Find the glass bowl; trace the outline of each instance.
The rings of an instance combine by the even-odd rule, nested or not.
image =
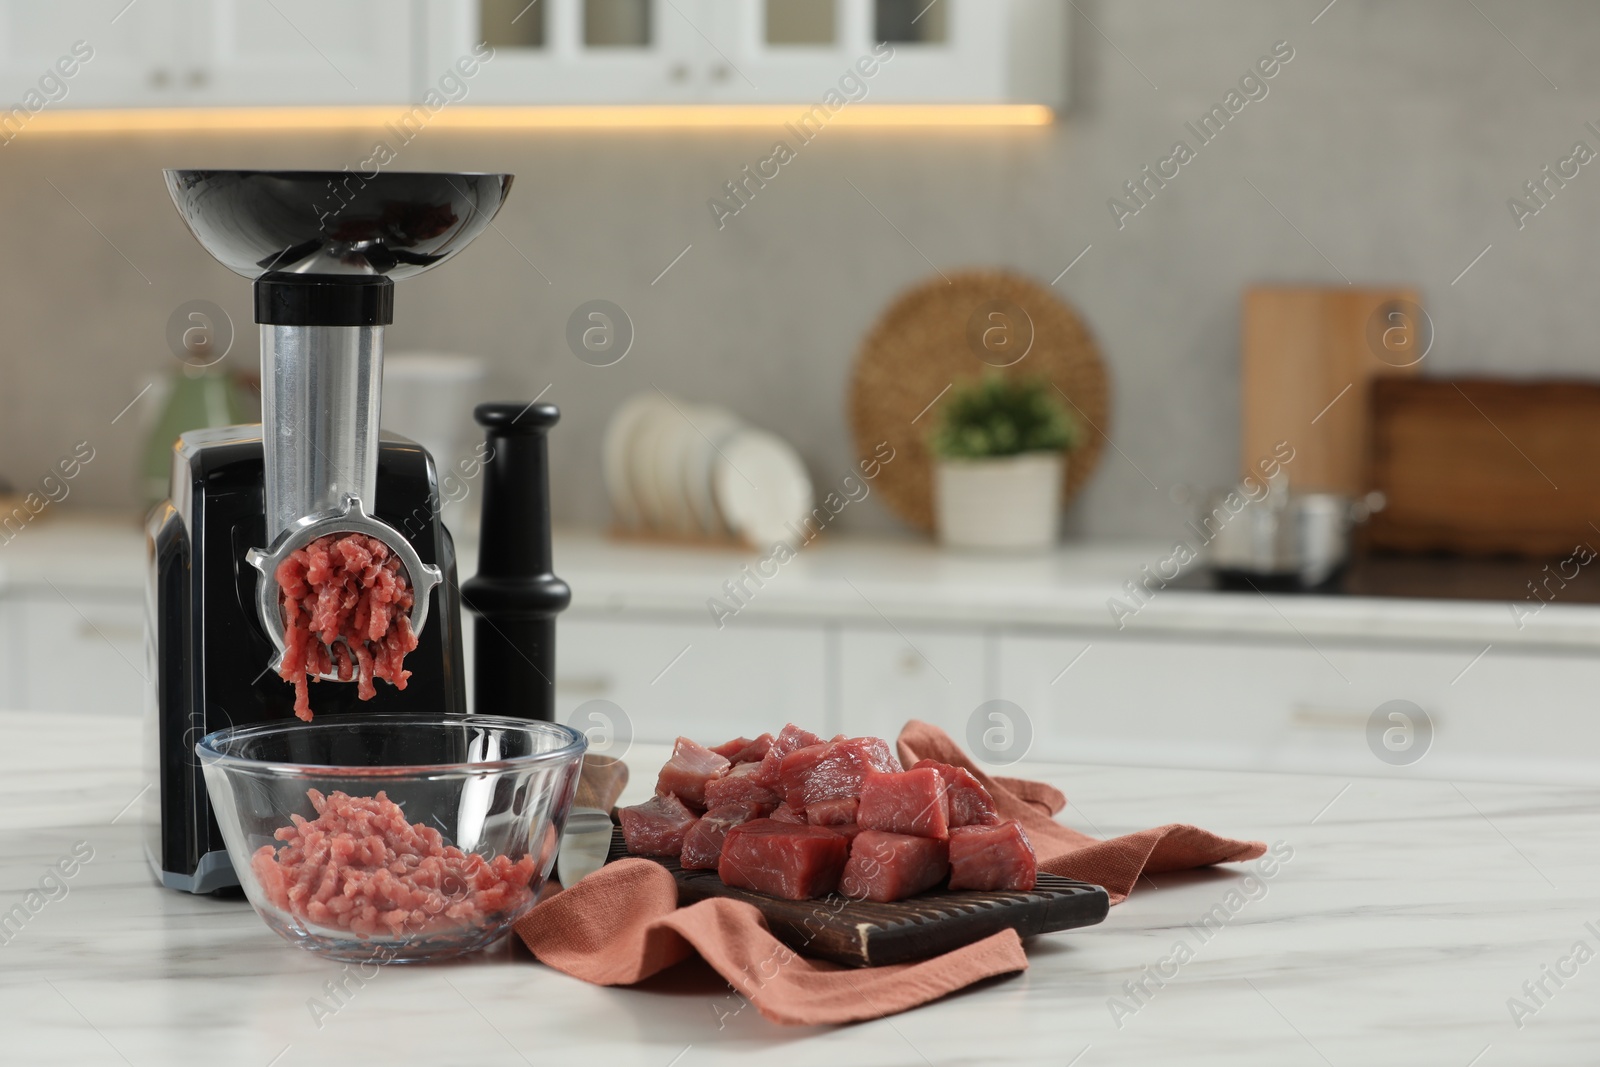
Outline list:
[[[486,947],[501,938],[534,903],[552,867],[587,745],[584,735],[565,725],[495,716],[355,714],[232,727],[206,735],[196,745],[210,799],[236,874],[251,904],[272,929],[297,946],[339,961],[405,963],[456,957]]]

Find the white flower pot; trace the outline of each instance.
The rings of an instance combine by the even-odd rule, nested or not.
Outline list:
[[[1055,452],[1035,452],[1009,457],[974,460],[935,460],[935,497],[937,528],[941,542],[948,547],[976,549],[1039,550],[1055,545],[1057,538],[1066,455]]]

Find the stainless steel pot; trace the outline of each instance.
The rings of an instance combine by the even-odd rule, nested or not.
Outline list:
[[[1240,487],[1212,492],[1197,526],[1206,539],[1208,564],[1221,576],[1256,580],[1275,585],[1314,590],[1338,578],[1349,558],[1352,528],[1385,506],[1383,493],[1374,492],[1356,500],[1332,492],[1292,492],[1284,481],[1266,486],[1266,492],[1253,499]]]

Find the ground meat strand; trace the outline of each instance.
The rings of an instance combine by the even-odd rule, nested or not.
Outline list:
[[[409,624],[415,595],[398,559],[383,541],[357,533],[323,536],[292,553],[277,569],[285,627],[285,650],[279,676],[295,685],[295,715],[302,720],[312,720],[307,684],[321,674],[334,673],[341,681],[358,680],[358,698],[368,700],[376,695],[373,678],[384,679],[403,691],[411,673],[403,668],[404,657],[419,644]]]
[[[352,797],[338,790],[326,796],[314,789],[307,792],[318,817],[313,822],[294,814],[291,823],[274,834],[285,847],[263,846],[252,856],[252,868],[268,903],[304,921],[365,937],[408,937],[479,928],[492,918],[513,913],[531,902],[535,859],[531,853],[514,862],[502,854],[490,860],[443,844],[442,835],[432,827],[408,822],[401,808],[380,791],[375,797]]]

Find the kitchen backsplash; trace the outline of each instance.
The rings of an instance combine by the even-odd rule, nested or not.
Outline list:
[[[1242,0],[1082,0],[1075,24],[1073,106],[1052,129],[915,131],[837,128],[809,143],[733,217],[709,207],[746,163],[771,156],[783,129],[485,133],[430,130],[400,151],[395,169],[509,169],[518,180],[496,229],[458,262],[400,287],[389,349],[451,349],[488,358],[494,396],[545,396],[564,410],[552,443],[557,521],[597,525],[608,516],[598,459],[603,424],[622,397],[649,387],[722,403],[795,442],[821,482],[852,466],[842,400],[858,341],[894,294],[939,270],[1004,264],[1056,285],[1095,331],[1114,377],[1113,450],[1070,516],[1072,530],[1094,536],[1164,537],[1182,515],[1173,487],[1227,482],[1238,467],[1238,311],[1241,288],[1252,281],[1416,283],[1438,336],[1424,373],[1595,374],[1591,253],[1600,213],[1600,181],[1581,173],[1546,189],[1537,214],[1510,206],[1600,118],[1600,73],[1586,53],[1600,32],[1600,7],[1585,3],[1385,2]],[[179,224],[158,175],[163,166],[355,167],[372,154],[370,134],[71,136],[24,132],[0,151],[0,204],[10,256],[0,290],[0,476],[26,489],[86,441],[100,457],[73,482],[68,506],[134,507],[141,439],[154,413],[146,384],[177,365],[165,342],[168,318],[183,302],[208,299],[227,310],[239,333],[228,363],[256,359],[249,286],[206,257]],[[566,346],[568,315],[594,298],[620,305],[636,335],[623,361],[604,368],[581,362]],[[899,528],[871,499],[840,520],[849,531]],[[1261,58],[1293,52],[1270,76],[1236,89]],[[1194,146],[1191,158],[1173,160],[1178,140]]]

